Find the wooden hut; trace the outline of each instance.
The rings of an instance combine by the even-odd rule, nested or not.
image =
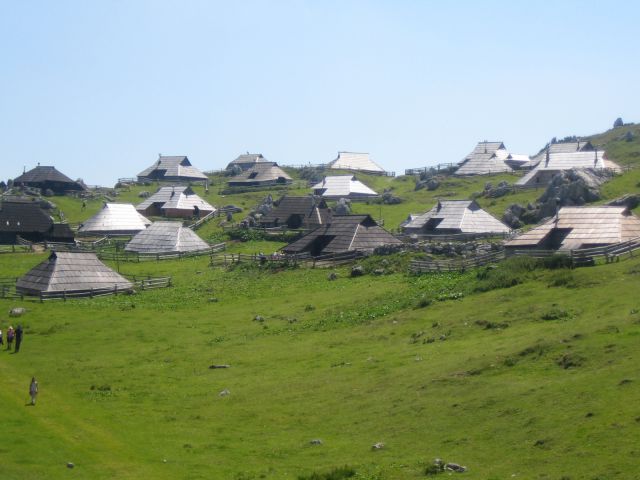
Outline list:
[[[86,189],[83,184],[73,180],[57,170],[54,166],[43,166],[39,165],[14,179],[14,185],[33,188],[37,188],[44,192],[50,190],[55,194],[62,195],[71,191],[81,191]]]
[[[581,206],[579,207],[564,207],[559,210],[557,215],[530,230],[525,232],[506,243],[505,247],[509,250],[536,249],[553,250],[567,250],[605,246],[634,239],[640,237],[640,219],[629,211],[626,207],[612,206]]]
[[[207,181],[208,177],[191,164],[187,156],[167,156],[159,155],[158,159],[155,163],[138,174],[138,181],[158,181],[177,182],[200,181]]]
[[[491,142],[485,141],[478,143],[474,149],[458,164],[459,166],[455,173],[457,175],[481,175],[493,173],[508,172],[513,170],[505,161],[509,153],[506,149],[503,142]]]
[[[166,186],[160,188],[157,192],[149,197],[137,206],[136,209],[140,214],[148,216],[162,216],[170,218],[187,218],[204,216],[217,210],[198,195],[189,186]]]
[[[7,244],[16,244],[19,237],[32,242],[40,242],[44,241],[74,243],[74,234],[67,223],[55,223],[53,219],[37,202],[29,200],[21,201],[4,201],[0,204],[0,243]]]
[[[60,293],[75,294],[96,291],[114,290],[121,291],[128,291],[133,289],[133,284],[101,262],[94,253],[76,252],[54,252],[49,255],[48,259],[33,268],[16,282],[16,292],[28,295],[38,295],[42,293]]]
[[[317,228],[298,240],[282,248],[283,252],[290,254],[308,252],[313,256],[331,253],[339,253],[349,251],[355,251],[372,252],[375,248],[385,245],[398,245],[403,243],[381,227],[368,215],[346,215],[344,216],[334,216],[330,222]]]
[[[226,168],[228,170],[232,170],[236,166],[240,168],[243,171],[253,168],[256,164],[263,163],[274,163],[267,160],[261,153],[254,154],[247,152],[246,154],[242,154],[228,164]]]
[[[410,215],[409,219],[400,226],[406,234],[427,234],[431,235],[466,234],[486,235],[491,234],[506,234],[510,232],[510,228],[484,210],[474,200],[439,200],[433,208],[425,213],[417,215]]]
[[[544,154],[543,159],[529,172],[517,181],[515,185],[528,186],[544,186],[548,184],[555,175],[561,172],[574,169],[583,170],[600,170],[607,169],[616,172],[621,170],[617,164],[607,159],[604,151],[595,149],[566,152],[562,151],[555,152],[549,147]]]
[[[337,158],[332,161],[327,165],[329,169],[339,170],[360,171],[376,173],[383,173],[385,170],[371,159],[369,153],[343,152],[338,152]]]
[[[360,181],[353,175],[339,175],[337,176],[326,176],[323,180],[312,187],[314,195],[320,196],[326,199],[337,199],[344,198],[353,199],[377,197],[378,193],[373,190]]]
[[[284,185],[292,183],[292,178],[285,172],[274,162],[267,162],[263,163],[257,163],[252,167],[233,177],[231,177],[227,183],[229,187],[267,186],[278,185]]]
[[[78,230],[78,235],[109,235],[113,236],[124,235],[133,235],[147,228],[152,222],[136,211],[133,205],[129,204],[106,203],[102,209],[95,215],[81,224]]]
[[[181,222],[160,221],[154,223],[146,229],[135,235],[125,247],[126,251],[142,253],[148,253],[157,254],[161,253],[192,252],[208,250],[211,247],[192,230],[182,225]]]
[[[331,218],[331,212],[324,199],[311,196],[284,196],[275,203],[271,211],[257,220],[260,226],[269,228],[278,227],[285,227],[295,229],[312,229],[324,224]]]

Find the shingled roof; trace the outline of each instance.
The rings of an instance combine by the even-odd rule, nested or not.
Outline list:
[[[249,169],[258,163],[274,163],[267,160],[261,153],[254,154],[247,152],[246,154],[242,154],[228,164],[226,168],[229,169],[236,165],[239,166],[243,170]]]
[[[37,202],[29,201],[5,201],[0,204],[0,241],[7,243],[15,243],[16,239],[18,235],[25,239],[38,242],[43,240],[56,241],[73,241],[74,236],[68,224],[61,224],[55,223],[52,217],[44,210],[40,206]]]
[[[194,207],[198,207],[200,213],[207,214],[215,211],[216,209],[200,197],[188,186],[166,186],[158,189],[157,192],[146,199],[136,207],[137,211],[145,215],[161,215],[175,217],[189,217],[194,215]]]
[[[14,179],[14,184],[43,189],[49,189],[57,193],[63,193],[67,191],[76,191],[85,190],[85,187],[57,170],[54,166],[38,166],[22,174]]]
[[[130,242],[126,245],[125,250],[134,252],[145,253],[155,253],[188,252],[201,251],[209,249],[209,245],[203,240],[192,230],[183,226],[181,222],[160,221],[154,223],[146,229],[135,235]]]
[[[502,172],[508,172],[514,170],[505,162],[509,154],[502,142],[489,142],[485,141],[478,143],[471,153],[466,156],[459,164],[459,168],[455,172],[456,175],[479,175]]]
[[[329,223],[317,228],[300,239],[288,245],[282,249],[283,252],[292,254],[296,253],[309,252],[314,256],[331,253],[338,253],[352,250],[369,252],[382,245],[402,244],[403,243],[381,227],[368,215],[346,215],[344,216],[334,216]]]
[[[136,211],[132,204],[128,204],[106,203],[102,209],[95,215],[81,224],[78,230],[78,234],[91,235],[133,235],[147,228],[151,223],[149,220]]]
[[[353,170],[358,171],[381,172],[385,170],[371,159],[369,153],[343,152],[338,152],[338,157],[328,164],[328,168],[332,169]]]
[[[574,169],[610,169],[614,171],[620,171],[620,167],[614,162],[607,159],[604,151],[600,150],[584,151],[575,151],[568,153],[561,152],[553,153],[549,150],[545,154],[543,159],[529,172],[515,183],[518,185],[530,185],[538,183],[547,183],[552,175],[559,172]],[[539,180],[544,178],[544,182]]]
[[[152,165],[141,172],[137,175],[139,180],[183,181],[194,180],[192,181],[208,180],[208,177],[199,170],[192,166],[190,162],[186,156],[164,156],[160,155],[158,160]]]
[[[532,248],[563,250],[601,246],[627,241],[635,238],[640,237],[640,219],[631,213],[626,207],[608,206],[582,206],[580,207],[564,207],[559,210],[557,215],[534,228],[520,235],[506,243],[506,247],[515,249]]]
[[[285,172],[274,162],[268,162],[266,163],[257,163],[252,167],[233,177],[227,182],[229,186],[251,186],[264,185],[287,184],[292,182],[292,178]]]
[[[330,219],[331,215],[330,211],[324,199],[319,199],[312,196],[284,196],[278,202],[277,206],[274,206],[270,212],[261,217],[258,221],[262,226],[268,227],[287,226],[290,228],[301,228],[310,229],[326,223]]]
[[[407,233],[444,234],[460,233],[471,234],[503,234],[511,231],[508,227],[480,207],[474,200],[440,200],[432,209],[423,214],[411,215],[409,219],[400,226]]]
[[[370,197],[378,196],[378,193],[371,189],[352,175],[342,175],[338,176],[327,176],[320,182],[313,186],[314,194],[329,199],[349,198]]]
[[[102,263],[94,253],[58,252],[53,251],[47,259],[32,269],[16,282],[16,291],[29,295],[36,295],[42,292],[75,292],[87,292],[92,290],[107,289],[130,290],[134,287],[132,283]]]

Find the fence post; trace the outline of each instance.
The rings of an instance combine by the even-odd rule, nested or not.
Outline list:
[[[114,292],[117,297],[118,291],[118,287],[116,283],[114,287]]]
[[[63,290],[63,301],[67,302],[66,301],[66,290]]]

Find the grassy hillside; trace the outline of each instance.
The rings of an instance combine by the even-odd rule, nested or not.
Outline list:
[[[538,478],[632,479],[637,466],[640,435],[640,380],[637,373],[640,308],[636,294],[640,260],[577,270],[543,270],[526,262],[506,263],[497,269],[461,274],[410,276],[392,266],[403,264],[403,256],[367,260],[369,270],[386,264],[389,275],[348,278],[346,269],[338,269],[339,279],[328,282],[327,271],[306,269],[273,271],[240,266],[230,271],[208,267],[206,258],[120,266],[123,273],[171,273],[174,277],[174,288],[123,296],[81,301],[23,304],[30,310],[21,320],[26,332],[22,351],[16,355],[0,351],[0,416],[4,441],[0,446],[3,478],[166,478],[277,479],[328,471],[347,463],[364,479],[423,479],[425,467],[436,457],[466,465],[469,479]],[[18,275],[42,259],[41,254],[1,255],[0,270]],[[37,375],[41,390],[37,407],[25,407],[30,376]],[[0,311],[22,303],[0,300]],[[231,364],[230,369],[210,370],[211,364]],[[370,449],[376,441],[386,444],[380,451]],[[77,466],[71,472],[65,466],[69,460]],[[322,445],[310,445],[312,439],[322,439]]]

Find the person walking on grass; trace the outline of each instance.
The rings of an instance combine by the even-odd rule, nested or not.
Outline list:
[[[11,350],[15,334],[15,332],[12,326],[9,326],[7,330],[7,350]]]
[[[1,328],[0,330],[0,346],[4,345],[3,344],[3,336]]]
[[[20,349],[20,346],[22,342],[23,334],[23,330],[21,325],[18,325],[18,326],[15,332],[15,348],[14,353],[18,353]]]
[[[29,394],[31,398],[31,405],[35,406],[38,393],[38,383],[34,376],[32,378],[29,389]]]

